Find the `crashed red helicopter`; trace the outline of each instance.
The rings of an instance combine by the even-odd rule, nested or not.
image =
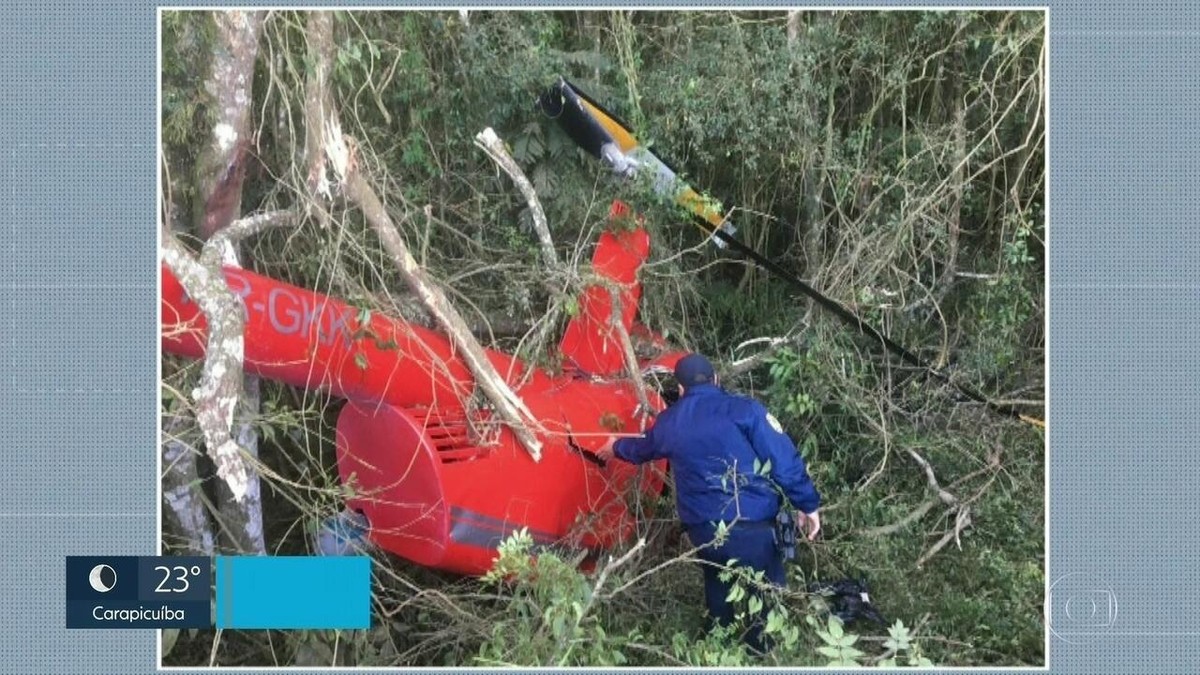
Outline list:
[[[624,360],[612,320],[658,347],[659,355],[638,365],[646,372],[669,373],[683,353],[669,351],[664,340],[635,321],[641,289],[636,275],[649,254],[650,238],[624,203],[614,202],[609,219],[635,226],[611,228],[601,236],[593,258],[594,272],[619,287],[621,315],[615,318],[609,289],[597,285],[586,290],[560,344],[564,373],[555,376],[493,350],[487,356],[542,426],[543,457],[535,462],[508,429],[496,424],[489,411],[466,406],[475,384],[445,335],[376,314],[365,317],[344,302],[234,268],[225,269],[226,280],[246,306],[245,368],[254,373],[296,386],[320,389],[347,400],[336,423],[339,479],[352,493],[347,506],[361,514],[372,543],[424,566],[477,575],[490,569],[501,539],[525,527],[539,546],[558,546],[595,551],[610,547],[634,531],[626,497],[640,490],[657,494],[663,489],[663,464],[641,471],[620,461],[605,467],[592,453],[610,433],[640,433],[648,420],[630,381],[622,376]],[[584,150],[609,166],[619,177],[648,177],[654,191],[690,213],[719,247],[734,244],[762,264],[771,265],[730,237],[734,229],[720,204],[697,193],[653,152],[639,143],[625,123],[562,78],[538,98],[538,107]],[[164,351],[197,358],[205,353],[204,317],[164,265],[162,310]],[[489,427],[499,434],[485,442],[473,430]],[[651,407],[662,409],[663,399],[657,392],[647,391]],[[841,314],[846,311],[817,293],[813,297]]]
[[[619,287],[621,315],[614,318],[612,296],[605,286],[587,287],[560,343],[564,370],[556,376],[495,350],[486,355],[542,426],[543,454],[538,462],[521,446],[510,429],[495,422],[489,410],[468,405],[475,381],[445,335],[377,313],[367,314],[339,300],[230,266],[224,270],[227,283],[245,306],[245,369],[263,377],[347,399],[336,421],[337,462],[340,481],[351,493],[345,504],[363,517],[371,543],[421,565],[466,574],[482,574],[492,567],[500,540],[525,527],[538,546],[597,552],[632,534],[635,524],[626,501],[637,490],[658,494],[663,488],[663,465],[643,471],[619,461],[606,465],[592,453],[611,433],[640,433],[647,419],[631,380],[624,376],[624,358],[613,318],[629,332],[664,346],[665,342],[635,321],[641,291],[636,273],[649,254],[649,236],[623,203],[614,201],[609,219],[633,226],[611,227],[601,235],[593,259],[594,272]],[[203,357],[206,341],[206,319],[165,264],[162,268],[162,342],[165,352],[196,358]],[[682,353],[663,353],[639,365],[648,371],[669,372]],[[651,406],[661,410],[664,402],[657,392],[647,387]],[[482,438],[478,429],[490,429],[490,438]]]

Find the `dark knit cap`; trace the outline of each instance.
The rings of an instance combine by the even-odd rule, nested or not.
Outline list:
[[[714,382],[714,371],[710,362],[702,355],[695,352],[684,357],[677,362],[674,372],[677,382],[685,387],[700,384],[708,384]]]

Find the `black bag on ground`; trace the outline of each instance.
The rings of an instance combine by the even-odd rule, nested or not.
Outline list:
[[[834,582],[815,581],[808,586],[808,592],[823,596],[830,607],[830,612],[845,624],[858,619],[864,619],[882,625],[887,625],[886,619],[871,603],[865,579],[842,579]]]

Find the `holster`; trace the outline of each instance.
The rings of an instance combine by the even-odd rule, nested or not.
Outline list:
[[[782,554],[785,561],[794,559],[796,551],[796,534],[795,523],[789,510],[782,507],[778,512],[775,521],[774,536],[776,547]]]

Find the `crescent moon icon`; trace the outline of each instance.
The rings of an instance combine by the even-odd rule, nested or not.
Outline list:
[[[99,564],[92,568],[89,574],[89,583],[94,590],[98,592],[103,593],[110,591],[116,585],[116,574],[114,569],[110,566],[106,564]]]

